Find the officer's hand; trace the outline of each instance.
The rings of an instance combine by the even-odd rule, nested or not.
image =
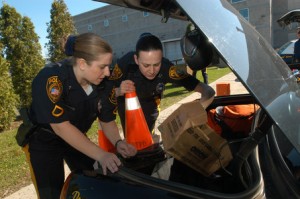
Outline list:
[[[104,153],[101,157],[99,161],[102,167],[103,173],[105,176],[107,173],[107,169],[109,169],[109,171],[113,173],[118,171],[118,168],[121,164],[121,162],[116,155],[112,153],[104,152]]]
[[[122,157],[127,158],[131,157],[135,155],[136,155],[137,151],[135,147],[133,145],[129,144],[128,143],[124,141],[120,141],[116,146],[116,148],[118,152],[118,153],[122,155]]]
[[[125,80],[121,82],[119,89],[119,96],[123,96],[125,93],[129,93],[135,91],[135,89],[134,82],[133,82],[130,80]]]

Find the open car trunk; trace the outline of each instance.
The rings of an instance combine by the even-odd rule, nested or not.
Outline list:
[[[290,25],[292,23],[297,22],[295,23],[300,23],[300,9],[297,9],[290,11],[279,18],[277,21],[280,26],[283,27]]]
[[[263,198],[264,193],[263,186],[263,181],[258,161],[257,152],[257,142],[261,136],[260,132],[255,134],[254,130],[261,122],[265,120],[265,116],[259,108],[253,117],[252,136],[250,133],[244,134],[238,134],[227,128],[223,129],[223,134],[228,141],[234,159],[226,168],[222,168],[209,177],[203,175],[184,165],[181,171],[184,176],[183,181],[179,182],[169,180],[169,177],[174,159],[166,154],[157,153],[157,147],[164,147],[160,144],[143,151],[131,160],[122,159],[124,165],[118,173],[103,177],[101,169],[94,171],[79,171],[71,174],[66,182],[64,190],[69,196],[74,190],[70,188],[75,186],[89,195],[83,196],[101,196],[104,198],[131,197],[133,193],[140,197],[153,198],[179,198],[183,197],[192,198],[257,198]],[[242,95],[217,97],[207,110],[208,113],[218,107],[222,106],[246,104],[256,105],[255,99],[247,94]],[[144,172],[154,165],[155,165],[152,175]],[[120,192],[110,190],[124,190]],[[252,139],[251,143],[246,141]],[[95,188],[96,184],[98,188]]]

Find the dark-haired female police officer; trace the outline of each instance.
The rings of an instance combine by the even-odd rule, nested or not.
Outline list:
[[[142,34],[136,45],[136,51],[128,53],[118,60],[109,79],[115,82],[118,110],[122,123],[123,129],[124,131],[125,113],[125,103],[124,94],[129,92],[136,91],[138,97],[148,125],[150,132],[153,132],[154,126],[159,113],[159,107],[163,92],[167,83],[175,83],[178,85],[184,86],[187,90],[201,93],[201,97],[200,101],[206,108],[211,102],[215,93],[211,87],[201,82],[194,77],[186,73],[186,71],[175,66],[167,59],[163,57],[163,49],[160,40],[155,36],[149,33],[146,34]]]

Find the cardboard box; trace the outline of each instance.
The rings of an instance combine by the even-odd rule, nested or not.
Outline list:
[[[226,140],[221,137],[212,129],[207,124],[207,114],[200,102],[197,100],[195,101],[183,104],[177,109],[167,118],[164,121],[158,128],[160,130],[165,151],[171,155],[176,159],[187,165],[205,176],[209,176],[222,167],[226,167],[232,159],[232,155]]]

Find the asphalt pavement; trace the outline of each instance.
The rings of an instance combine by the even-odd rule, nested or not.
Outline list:
[[[230,93],[233,94],[240,94],[249,93],[239,81],[236,81],[236,76],[232,73],[230,73],[210,84],[210,86],[214,88],[216,91],[216,85],[219,83],[229,83],[230,85]],[[180,104],[181,104],[192,101],[201,97],[202,96],[198,93],[193,93],[187,97],[171,106],[165,109],[161,112],[159,117],[156,123],[156,133],[160,138],[160,133],[157,127],[160,124],[164,121],[164,119],[168,117],[168,115],[178,108]],[[12,194],[3,198],[4,199],[37,199],[36,193],[33,184],[24,187]],[[68,167],[66,165],[65,167],[65,176],[69,175],[70,171]]]

